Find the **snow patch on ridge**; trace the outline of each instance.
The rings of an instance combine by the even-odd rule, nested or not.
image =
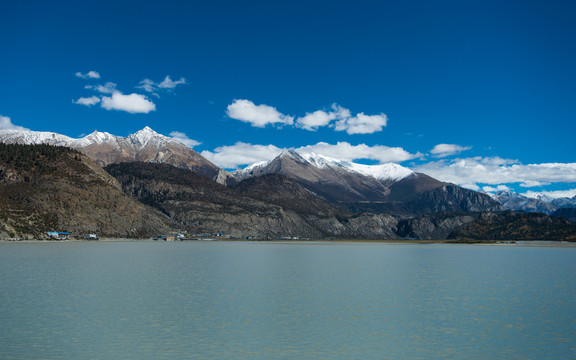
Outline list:
[[[335,159],[322,155],[314,153],[309,153],[305,154],[301,154],[309,163],[321,169],[326,167],[341,168],[366,176],[370,176],[383,181],[389,180],[398,181],[415,173],[413,171],[400,165],[392,163],[389,163],[377,165],[368,165],[360,164],[348,161],[343,161]]]

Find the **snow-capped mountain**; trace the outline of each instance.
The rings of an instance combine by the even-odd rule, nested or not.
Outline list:
[[[136,149],[141,149],[149,144],[160,148],[169,144],[185,145],[174,139],[160,134],[151,129],[147,126],[139,131],[126,137],[121,137],[105,132],[94,131],[94,132],[81,138],[73,138],[53,132],[45,132],[26,130],[0,130],[0,141],[9,144],[46,144],[58,146],[64,146],[76,149],[106,143],[114,144],[118,147],[132,146]]]
[[[249,166],[244,169],[238,170],[233,173],[235,177],[241,180],[247,178],[251,177],[265,169],[278,158],[291,158],[304,164],[308,164],[320,169],[329,169],[336,172],[343,171],[359,174],[365,176],[374,178],[381,181],[397,181],[407,177],[413,175],[413,171],[400,165],[391,163],[376,165],[367,165],[355,163],[348,161],[338,160],[327,156],[314,153],[299,153],[293,150],[285,150],[276,158],[269,161],[258,162]]]
[[[326,156],[313,153],[302,154],[303,158],[320,168],[325,167],[338,167],[343,168],[349,171],[368,176],[370,176],[382,181],[387,181],[391,180],[396,181],[403,179],[414,174],[414,171],[397,164],[391,163],[376,165],[367,165],[333,159]]]
[[[565,197],[559,198],[554,198],[544,194],[534,193],[528,196],[508,190],[506,190],[493,193],[488,195],[502,204],[506,209],[518,211],[529,212],[542,213],[550,215],[560,208],[569,208],[576,207],[576,197],[570,198]]]
[[[518,211],[543,213],[547,214],[551,214],[558,208],[551,204],[540,199],[530,198],[515,192],[509,190],[505,190],[488,195],[502,204],[506,209]]]
[[[576,208],[576,196],[572,197],[573,198],[564,197],[553,199],[552,199],[551,203],[559,208]]]
[[[366,165],[333,159],[322,155],[308,153],[301,154],[293,150],[286,150],[270,161],[256,163],[244,169],[232,173],[239,180],[271,174],[281,174],[296,181],[314,193],[332,203],[346,206],[349,210],[358,211],[386,212],[404,216],[441,211],[470,211],[501,210],[500,205],[489,197],[454,185],[441,182],[426,175],[414,172],[397,164]]]
[[[138,161],[147,162],[164,163],[191,170],[224,184],[233,178],[226,172],[207,160],[188,146],[177,140],[160,134],[148,127],[141,130],[126,137],[121,137],[105,132],[96,131],[84,137],[77,139],[51,132],[45,132],[14,130],[0,130],[0,142],[11,144],[45,144],[69,147],[84,153],[96,161],[99,165],[104,166],[114,163]]]

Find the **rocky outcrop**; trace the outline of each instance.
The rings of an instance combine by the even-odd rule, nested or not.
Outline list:
[[[449,237],[453,231],[463,225],[475,221],[479,214],[465,214],[443,213],[441,214],[427,215],[417,218],[401,220],[399,223],[397,232],[400,237],[410,239],[445,239]]]

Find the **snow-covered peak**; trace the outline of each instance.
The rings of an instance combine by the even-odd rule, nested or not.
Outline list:
[[[147,125],[146,127],[133,134],[129,135],[126,139],[132,143],[132,144],[144,146],[153,141],[158,145],[160,145],[172,140],[172,138],[167,137],[156,132],[149,127]]]
[[[111,140],[115,140],[119,137],[106,132],[98,132],[97,130],[92,133],[82,138],[75,140],[73,144],[75,146],[82,147],[91,145],[96,144],[100,144]]]
[[[53,145],[68,146],[70,142],[74,140],[73,138],[52,132],[43,132],[27,130],[0,130],[0,141],[5,143],[20,144],[46,144]]]
[[[400,180],[413,174],[413,171],[398,164],[390,163],[375,165],[368,165],[360,164],[348,161],[339,160],[315,153],[301,154],[308,162],[317,167],[322,169],[327,167],[340,168],[366,176],[374,177],[379,180]]]
[[[349,163],[349,168],[356,172],[360,173],[367,176],[371,176],[379,180],[400,180],[405,178],[414,174],[414,171],[397,164],[391,163],[382,164],[378,165],[368,165],[353,163]]]
[[[278,158],[290,158],[298,161],[302,161],[304,162],[306,161],[300,154],[295,151],[291,149],[285,149],[287,150],[283,150],[277,157]]]
[[[313,165],[321,169],[329,166],[336,167],[343,167],[339,160],[322,155],[318,154],[311,152],[313,153],[306,153],[302,154],[303,158]]]
[[[96,131],[82,138],[73,138],[63,135],[51,132],[42,132],[27,130],[0,130],[0,142],[8,143],[29,144],[45,144],[70,147],[75,148],[80,148],[96,144],[106,143],[111,141],[131,144],[135,149],[142,148],[149,144],[153,144],[159,147],[166,145],[168,143],[173,143],[178,141],[160,134],[151,129],[147,126],[139,131],[126,137],[121,137],[113,135],[109,133]]]
[[[403,179],[414,174],[413,171],[400,165],[391,163],[376,165],[370,165],[358,164],[353,162],[340,160],[316,153],[299,153],[293,150],[285,150],[275,158],[268,161],[261,161],[250,165],[243,169],[235,171],[233,174],[238,178],[244,178],[252,176],[260,171],[257,169],[264,169],[277,159],[282,159],[289,158],[315,167],[319,169],[326,169],[330,168],[337,171],[345,171],[375,178],[381,181],[387,181],[391,180],[396,181]]]

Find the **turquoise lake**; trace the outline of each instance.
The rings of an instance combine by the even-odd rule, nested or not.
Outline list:
[[[439,244],[217,242],[30,242],[26,243],[0,243],[0,359],[412,359],[576,359],[576,247],[487,246]]]

